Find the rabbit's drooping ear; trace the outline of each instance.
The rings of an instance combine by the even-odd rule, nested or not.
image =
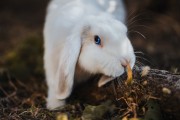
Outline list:
[[[109,77],[104,75],[103,74],[98,82],[98,87],[101,87],[107,83],[113,80],[114,78],[113,77]]]
[[[59,54],[60,54],[59,59],[58,70],[57,70],[55,83],[56,89],[56,95],[57,99],[66,99],[70,94],[72,90],[74,81],[74,77],[75,69],[77,61],[81,47],[81,40],[80,35],[76,35],[74,34],[70,36],[65,41],[64,46],[62,46],[62,48]]]

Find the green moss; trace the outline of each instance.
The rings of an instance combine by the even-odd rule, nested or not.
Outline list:
[[[30,77],[42,77],[43,75],[43,41],[41,37],[37,35],[32,35],[30,36],[29,36],[19,44],[18,43],[17,47],[8,52],[3,58],[4,63],[5,67],[9,69],[13,75],[14,74],[17,77],[21,79],[26,79]]]

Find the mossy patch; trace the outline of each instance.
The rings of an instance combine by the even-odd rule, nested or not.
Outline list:
[[[25,79],[35,77],[43,77],[43,42],[42,37],[41,37],[37,35],[30,35],[21,42],[14,48],[13,48],[9,51],[2,57],[3,65],[6,68],[18,78],[21,79]]]

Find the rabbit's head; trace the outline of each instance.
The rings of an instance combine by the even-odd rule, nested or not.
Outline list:
[[[92,17],[88,19],[90,20],[90,21],[84,29],[81,36],[82,42],[82,46],[78,62],[81,67],[85,70],[93,74],[95,74],[99,73],[104,75],[107,77],[102,77],[102,79],[100,82],[106,82],[104,83],[99,83],[100,86],[104,84],[110,80],[109,77],[113,77],[111,78],[117,77],[123,74],[125,69],[124,68],[128,63],[132,67],[133,67],[135,62],[135,57],[133,48],[127,36],[127,28],[124,24],[119,21],[112,19],[107,19],[109,18],[104,19],[103,17],[97,17],[93,19],[93,17]]]
[[[123,74],[125,69],[123,68],[129,63],[131,67],[133,67],[135,62],[135,57],[133,48],[127,36],[127,27],[121,22],[114,19],[110,17],[101,17],[103,16],[95,17],[91,16],[86,19],[82,22],[82,26],[75,29],[75,31],[76,35],[71,36],[71,41],[69,40],[70,45],[69,43],[67,46],[66,50],[62,51],[64,52],[64,56],[66,59],[62,58],[64,59],[64,63],[62,63],[62,70],[65,72],[62,72],[64,77],[59,78],[64,80],[60,80],[61,84],[65,86],[66,87],[60,86],[61,87],[65,89],[65,90],[60,91],[59,98],[66,98],[71,92],[73,84],[74,74],[76,64],[79,64],[80,67],[91,74],[102,74],[103,76],[100,81],[99,86],[100,86],[106,83],[111,80],[113,80],[111,78],[117,77]]]

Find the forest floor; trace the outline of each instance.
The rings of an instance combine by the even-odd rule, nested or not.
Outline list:
[[[23,0],[16,1],[6,0],[2,0],[0,7],[0,82],[0,119],[4,120],[9,119],[17,120],[26,119],[43,119],[52,120],[67,116],[71,119],[84,119],[95,120],[108,119],[117,120],[121,119],[125,120],[129,119],[134,120],[179,120],[180,116],[180,91],[179,82],[180,66],[179,62],[180,58],[180,51],[179,47],[180,43],[180,28],[179,1],[165,1],[159,7],[157,2],[150,0],[143,2],[138,6],[134,3],[126,3],[133,10],[129,10],[128,21],[127,26],[128,24],[129,31],[136,31],[136,32],[129,32],[129,37],[135,49],[137,59],[136,66],[133,71],[134,84],[129,86],[125,84],[126,76],[125,74],[116,80],[108,84],[101,88],[96,87],[98,76],[92,79],[76,88],[72,95],[68,100],[68,105],[60,110],[50,111],[46,109],[46,105],[47,87],[45,82],[43,66],[43,41],[42,32],[46,7],[48,0],[32,0],[28,2]],[[142,76],[142,71],[145,66],[149,66],[152,68],[147,75]],[[137,33],[137,31],[143,34],[143,36]],[[161,6],[163,9],[159,10]],[[147,11],[142,13],[141,11]],[[160,70],[164,69],[168,71]]]

